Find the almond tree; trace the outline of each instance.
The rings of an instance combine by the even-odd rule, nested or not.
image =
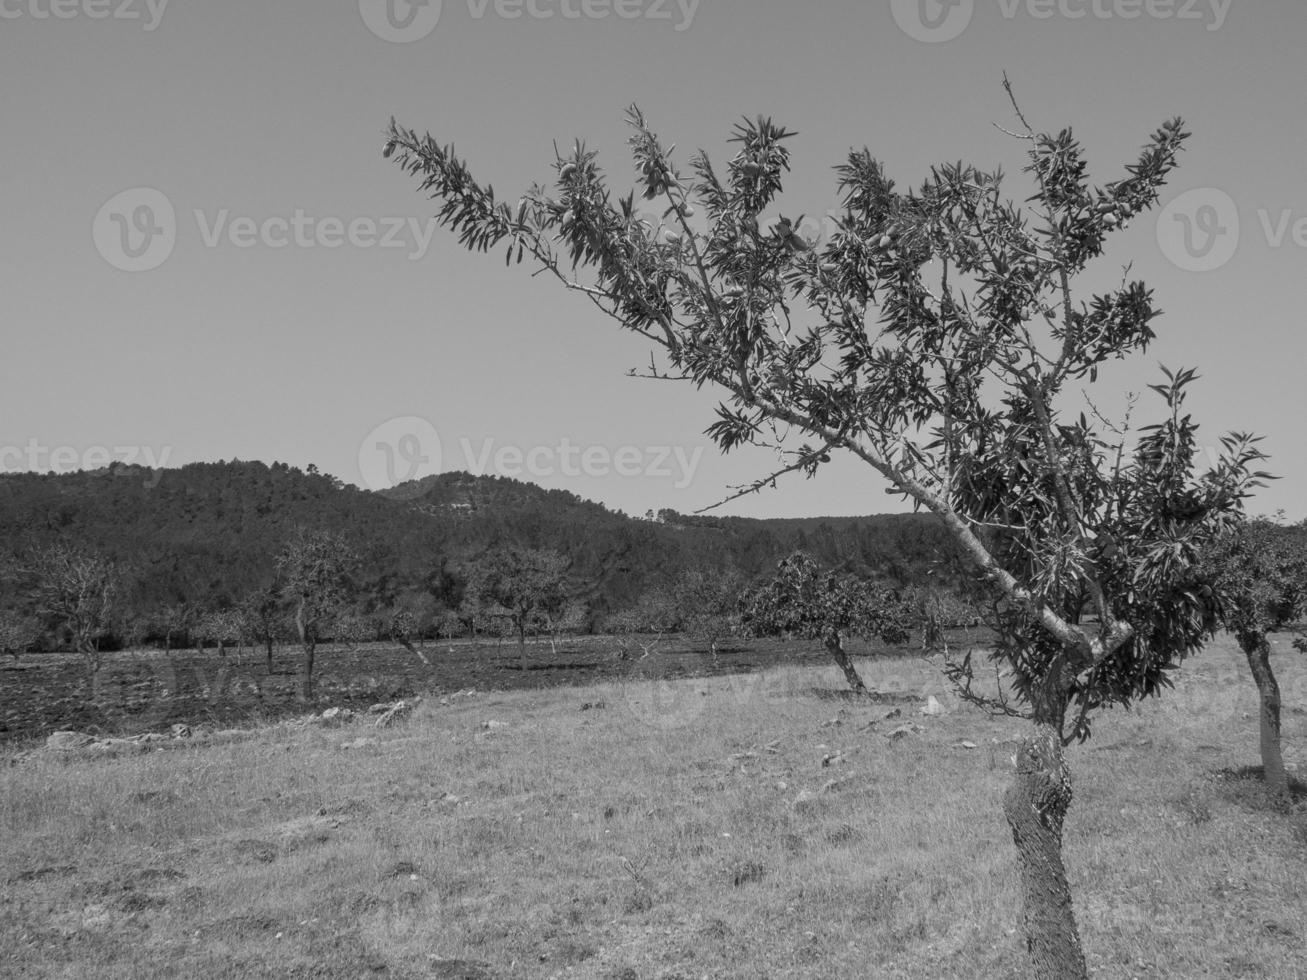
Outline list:
[[[0,653],[11,655],[17,663],[21,654],[28,652],[40,639],[42,632],[40,623],[32,617],[14,610],[0,610]]]
[[[46,546],[33,555],[26,569],[30,577],[32,602],[37,611],[67,633],[74,649],[82,656],[93,682],[104,661],[99,643],[112,624],[122,584],[122,572],[110,559],[95,552],[64,544]]]
[[[673,584],[671,592],[681,616],[680,628],[688,637],[707,641],[712,659],[716,664],[719,640],[735,633],[739,627],[739,600],[744,584],[735,570],[707,570],[691,569],[682,573]]]
[[[384,614],[384,629],[387,635],[406,650],[419,658],[425,666],[430,666],[430,661],[421,648],[421,632],[417,614],[407,606],[400,606]]]
[[[980,615],[972,605],[952,592],[936,586],[915,586],[905,590],[904,599],[914,607],[916,620],[920,630],[923,651],[927,653],[941,650],[947,655],[950,650],[946,630],[973,626],[979,622]]]
[[[173,637],[178,634],[188,636],[194,628],[199,614],[197,610],[191,603],[178,602],[167,606],[157,612],[155,619],[155,628],[164,634],[165,644],[165,652],[171,652]]]
[[[526,259],[653,347],[647,375],[720,389],[725,397],[708,432],[724,452],[749,443],[790,451],[786,465],[739,492],[767,487],[786,472],[814,473],[837,453],[866,464],[868,477],[939,517],[993,592],[1001,640],[997,649],[1032,722],[1003,805],[1019,852],[1025,941],[1036,975],[1071,980],[1087,975],[1061,855],[1062,827],[1072,793],[1063,745],[1087,734],[1097,709],[1135,702],[1164,688],[1168,672],[1215,628],[1216,597],[1195,571],[1198,548],[1236,516],[1256,477],[1249,468],[1260,455],[1247,435],[1227,437],[1225,454],[1209,473],[1195,470],[1196,427],[1182,406],[1193,371],[1176,371],[1156,387],[1166,407],[1157,425],[1134,432],[1109,422],[1085,396],[1106,363],[1146,351],[1158,312],[1147,285],[1124,275],[1118,288],[1083,297],[1075,282],[1116,230],[1153,207],[1188,135],[1178,118],[1163,124],[1121,175],[1103,184],[1091,183],[1082,148],[1069,129],[1051,135],[1029,126],[1013,99],[1013,131],[1026,156],[1024,204],[1005,197],[1002,175],[962,163],[934,166],[914,190],[899,190],[870,150],[853,150],[836,169],[840,200],[828,239],[815,243],[799,233],[803,223],[774,211],[790,164],[789,131],[767,119],[745,120],[731,134],[736,153],[719,169],[702,150],[683,167],[634,107],[629,111],[637,191],[662,211],[661,223],[638,212],[634,192],[615,199],[593,150],[580,143],[555,160],[552,187],[534,186],[516,202],[501,201],[446,145],[391,122],[384,150],[438,202],[437,217],[469,250],[501,249],[510,263]],[[808,440],[795,449],[786,434]]]
[[[353,612],[343,612],[335,616],[331,625],[331,637],[336,642],[347,646],[354,651],[358,645],[376,639],[378,631],[378,624],[370,619]]]
[[[283,615],[280,585],[272,584],[251,590],[242,600],[239,608],[252,642],[264,644],[267,674],[271,675],[274,671],[274,646],[282,631]]]
[[[1307,524],[1289,528],[1263,518],[1244,522],[1214,542],[1204,558],[1223,598],[1223,622],[1236,639],[1244,653],[1258,691],[1260,747],[1265,783],[1274,800],[1283,805],[1290,801],[1290,791],[1281,748],[1281,693],[1272,665],[1268,634],[1296,623],[1307,613]]]
[[[642,652],[639,661],[645,660],[655,652],[668,634],[673,632],[681,625],[682,615],[676,604],[676,598],[671,590],[662,586],[654,586],[642,593],[634,605],[609,615],[605,618],[605,630],[617,639],[616,659],[624,662],[632,657],[631,645],[638,646]]]
[[[822,572],[809,556],[798,552],[779,561],[774,579],[740,597],[743,629],[755,636],[783,635],[801,639],[819,639],[843,672],[851,690],[860,696],[870,693],[844,645],[852,637],[878,637],[890,644],[906,643],[915,622],[912,608],[889,589],[832,571]]]
[[[200,616],[195,628],[200,641],[211,640],[216,643],[219,657],[225,657],[227,645],[237,647],[237,664],[241,663],[246,639],[250,631],[242,609],[232,609],[212,610]]]
[[[316,646],[323,638],[325,631],[346,604],[351,590],[349,575],[357,563],[357,558],[342,535],[327,530],[309,531],[300,529],[277,557],[277,566],[283,581],[283,594],[293,606],[295,626],[303,651],[301,666],[301,697],[307,701],[313,698],[313,674]]]
[[[525,641],[527,632],[543,622],[546,614],[560,615],[569,600],[565,586],[569,563],[565,557],[553,551],[508,548],[492,551],[473,565],[466,591],[483,607],[498,607],[503,610],[517,636],[522,670],[526,670],[527,661]]]
[[[574,599],[567,599],[560,605],[545,606],[540,618],[540,624],[548,636],[552,656],[557,657],[559,637],[576,633],[582,630],[586,623],[588,610],[584,602]]]

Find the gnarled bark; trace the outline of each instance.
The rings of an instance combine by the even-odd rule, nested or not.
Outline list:
[[[1004,796],[1004,810],[1018,851],[1022,898],[1022,926],[1035,980],[1085,980],[1088,976],[1062,857],[1062,835],[1064,820],[1072,798],[1070,774],[1063,755],[1061,734],[1057,725],[1042,721],[1018,749],[1013,783]]]
[[[855,694],[864,695],[869,693],[868,689],[858,673],[850,657],[843,647],[841,638],[837,633],[826,638],[825,645],[837,664],[842,670],[851,689]]]
[[[1281,747],[1281,699],[1279,687],[1270,663],[1270,646],[1264,634],[1254,638],[1250,637],[1241,640],[1259,695],[1259,717],[1260,747],[1264,776],[1268,791],[1275,800],[1284,804],[1289,800],[1290,792]]]

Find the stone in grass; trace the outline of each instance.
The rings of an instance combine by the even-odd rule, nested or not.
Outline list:
[[[410,700],[402,700],[394,704],[377,718],[375,722],[375,728],[386,728],[408,717],[413,712],[419,700],[415,698]]]
[[[487,731],[492,731],[501,730],[509,727],[508,723],[492,720],[488,720],[482,723],[482,728]]]
[[[886,733],[886,737],[892,741],[896,741],[910,735],[918,734],[921,730],[917,725],[907,724],[898,727],[891,731]]]
[[[343,750],[357,750],[378,744],[376,739],[361,737],[344,743],[339,747]]]
[[[842,788],[845,782],[844,780],[829,780],[818,790],[802,790],[796,797],[792,805],[797,808],[814,803],[819,797],[838,790]]]
[[[354,712],[347,708],[333,707],[325,710],[316,719],[317,724],[327,727],[334,727],[350,723],[354,718]]]
[[[967,750],[974,750],[978,747],[976,743],[968,740],[964,740],[954,743],[952,747]]]
[[[46,742],[46,748],[55,751],[74,751],[83,749],[94,743],[96,739],[92,736],[82,733],[70,731],[58,731],[48,736]]]
[[[179,723],[171,726],[170,731],[171,737],[175,739],[188,739],[192,737],[193,733],[189,725]]]
[[[88,753],[96,755],[114,755],[145,751],[148,747],[144,744],[128,739],[120,738],[99,739],[85,748]]]
[[[919,709],[920,714],[927,716],[938,716],[945,713],[945,709],[935,696],[931,695],[928,699],[926,704]]]

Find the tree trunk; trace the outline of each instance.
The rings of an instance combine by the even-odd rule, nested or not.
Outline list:
[[[313,672],[315,652],[315,639],[312,631],[306,620],[305,604],[302,600],[297,607],[296,616],[296,625],[303,649],[303,656],[301,670],[301,699],[306,702],[311,701],[313,696]]]
[[[520,668],[525,676],[527,668],[527,658],[525,640],[525,635],[526,631],[525,622],[519,623],[519,640]]]
[[[850,657],[844,649],[840,635],[836,634],[826,638],[825,645],[837,664],[842,670],[851,689],[855,694],[864,695],[869,693],[868,689],[858,673]]]
[[[1034,733],[1024,739],[1018,750],[1013,781],[1003,800],[1004,811],[1017,848],[1022,895],[1022,924],[1033,977],[1037,980],[1085,980],[1088,976],[1062,857],[1062,835],[1064,820],[1072,798],[1070,774],[1064,759],[1060,727],[1048,721],[1036,721]]]
[[[1281,699],[1279,687],[1270,663],[1270,646],[1264,634],[1242,643],[1259,695],[1259,714],[1260,748],[1265,780],[1269,793],[1279,804],[1287,803],[1291,796],[1281,748]]]
[[[315,653],[315,642],[310,638],[304,642],[304,653],[301,674],[301,699],[306,702],[313,700],[313,676]]]
[[[92,682],[93,690],[95,681],[102,665],[102,655],[94,643],[84,643],[79,645],[79,651],[82,655]]]
[[[267,633],[264,639],[266,652],[267,672],[271,676],[274,671],[274,659],[273,642],[271,633]]]

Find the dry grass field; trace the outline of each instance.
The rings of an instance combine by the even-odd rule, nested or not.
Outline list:
[[[636,980],[1008,977],[1021,975],[1012,844],[998,806],[1019,721],[994,720],[955,702],[929,663],[871,660],[859,664],[882,697],[861,703],[828,696],[842,685],[834,668],[781,667],[753,675],[523,691],[426,701],[404,725],[379,731],[364,719],[339,728],[270,726],[239,742],[95,759],[10,749],[0,776],[0,976],[32,978],[578,978]],[[1219,642],[1178,675],[1176,692],[1138,712],[1103,715],[1092,743],[1070,749],[1077,794],[1068,823],[1067,858],[1091,969],[1100,977],[1307,977],[1307,838],[1302,815],[1268,811],[1257,783],[1239,772],[1257,759],[1253,687],[1232,643]],[[1307,720],[1307,660],[1276,644],[1286,699],[1286,756],[1301,765]],[[918,708],[933,693],[948,712],[928,718]]]

